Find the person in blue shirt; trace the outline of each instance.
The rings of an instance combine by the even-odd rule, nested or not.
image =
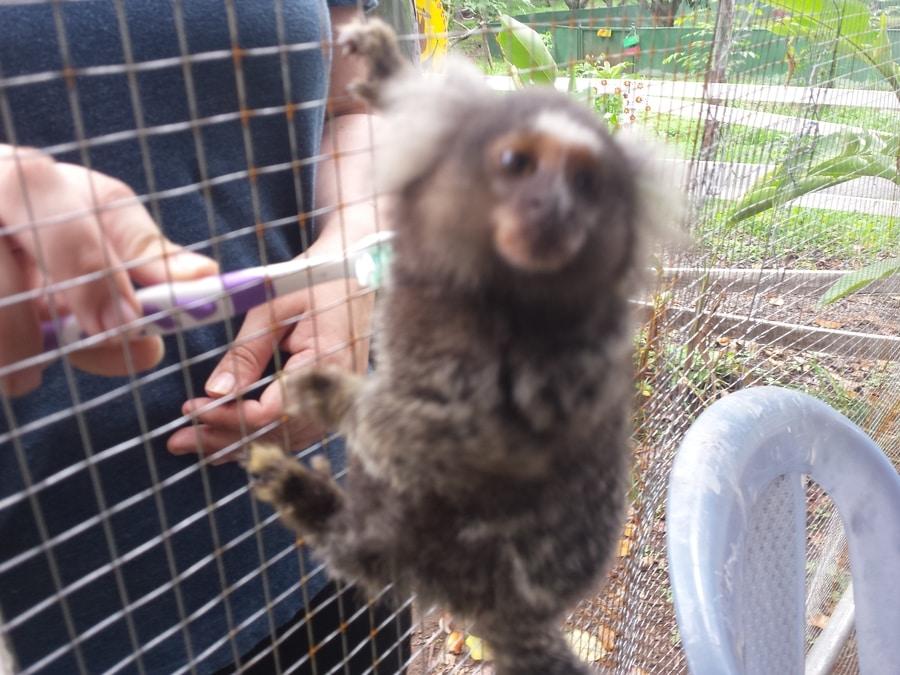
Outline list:
[[[305,658],[300,672],[326,672],[374,632],[374,658],[385,657],[378,672],[395,672],[403,662],[406,618],[362,603],[356,591],[336,588],[269,510],[252,501],[244,471],[233,461],[246,438],[270,434],[299,451],[322,437],[299,418],[283,425],[282,388],[272,374],[326,359],[348,368],[366,369],[370,302],[342,280],[270,302],[238,320],[165,338],[114,337],[96,347],[41,361],[40,321],[72,312],[90,335],[121,328],[138,316],[134,288],[313,254],[336,253],[377,227],[369,152],[373,119],[343,92],[359,64],[331,49],[332,30],[366,10],[349,0],[199,1],[165,3],[150,0],[90,0],[0,5],[0,608],[0,630],[24,673],[277,671]],[[350,664],[350,673],[373,664],[373,649],[367,644]],[[307,452],[328,452],[339,470],[341,447],[332,443]]]

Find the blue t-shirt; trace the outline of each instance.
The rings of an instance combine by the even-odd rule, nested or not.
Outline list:
[[[42,387],[0,414],[0,598],[7,635],[22,669],[42,664],[41,672],[138,672],[175,672],[193,660],[201,673],[225,666],[295,614],[302,604],[301,578],[317,565],[296,552],[292,535],[248,494],[246,474],[235,464],[201,470],[195,457],[172,457],[164,447],[184,400],[198,394],[228,341],[224,325],[184,333],[182,344],[167,338],[165,359],[152,373],[113,380],[65,370],[59,362],[46,370]],[[58,160],[82,163],[82,153],[72,142],[85,139],[91,168],[119,178],[141,195],[155,189],[161,228],[176,243],[217,242],[200,251],[214,256],[225,270],[292,258],[304,242],[297,215],[311,209],[314,166],[303,162],[297,191],[290,161],[318,156],[330,54],[320,43],[329,33],[328,5],[355,3],[351,0],[263,0],[234,3],[236,21],[230,25],[224,0],[191,0],[183,3],[183,21],[178,22],[171,2],[130,0],[124,4],[127,30],[120,28],[113,0],[58,3],[59,17],[49,3],[0,7],[0,105],[5,97],[9,116],[0,107],[0,141],[49,149]],[[192,118],[177,25],[189,52],[197,116]],[[128,37],[139,106],[133,104],[122,34]],[[269,48],[285,42],[290,103],[287,111],[281,51]],[[246,108],[256,113],[241,116],[235,65],[242,73]],[[142,117],[149,157],[141,155],[136,106]],[[76,74],[67,89],[63,50]],[[321,575],[306,582],[308,596],[320,587]],[[283,5],[283,38],[279,39],[278,7]],[[258,212],[251,197],[251,175],[258,192]],[[292,155],[289,125],[296,131],[296,155]],[[247,135],[255,171],[248,171]],[[66,39],[60,39],[56,21],[61,20]],[[195,144],[206,154],[202,168]]]

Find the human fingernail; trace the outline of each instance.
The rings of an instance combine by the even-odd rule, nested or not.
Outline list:
[[[236,382],[235,378],[230,372],[224,372],[216,375],[209,380],[205,387],[207,394],[212,395],[223,396],[229,393],[234,389]]]
[[[131,304],[123,298],[110,301],[101,313],[101,322],[103,330],[111,330],[129,324],[138,318],[138,314]]]

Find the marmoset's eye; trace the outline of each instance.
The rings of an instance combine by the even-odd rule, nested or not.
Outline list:
[[[535,162],[533,157],[528,153],[512,148],[507,148],[502,151],[500,155],[500,165],[509,176],[521,176],[531,172],[534,168]]]

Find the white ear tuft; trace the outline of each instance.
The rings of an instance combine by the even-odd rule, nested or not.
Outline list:
[[[448,58],[442,73],[424,75],[412,70],[407,74],[386,84],[383,99],[384,117],[376,151],[378,185],[379,191],[388,192],[400,189],[422,174],[438,155],[446,151],[446,146],[456,128],[466,123],[467,113],[474,103],[491,94],[481,73],[469,62],[454,58]]]
[[[684,244],[686,239],[682,226],[686,213],[685,186],[680,184],[674,169],[677,160],[669,147],[631,127],[618,131],[613,138],[625,156],[627,163],[635,173],[639,214],[638,226],[647,244]]]

